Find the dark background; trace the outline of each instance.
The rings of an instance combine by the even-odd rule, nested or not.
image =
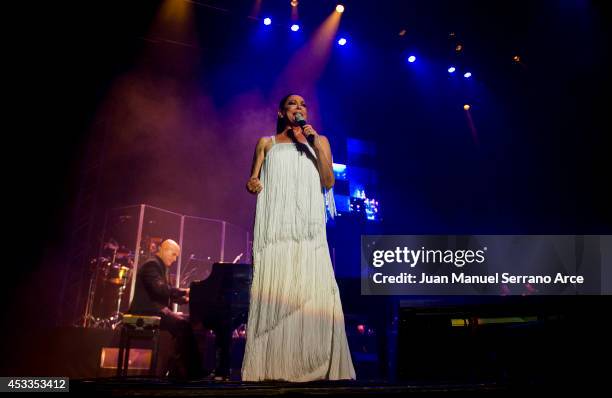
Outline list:
[[[272,29],[263,33],[261,23],[248,17],[253,4],[246,1],[212,1],[194,5],[194,30],[189,40],[177,44],[172,31],[156,31],[153,24],[161,1],[45,2],[7,11],[4,18],[10,22],[5,59],[9,67],[4,101],[7,117],[4,165],[7,224],[5,229],[6,321],[20,325],[15,330],[56,323],[59,287],[72,244],[81,187],[96,184],[95,203],[84,212],[93,215],[92,233],[80,236],[94,246],[103,212],[112,206],[145,203],[186,213],[227,220],[250,230],[255,202],[244,190],[256,138],[274,133],[275,107],[283,93],[300,86],[291,79],[278,83],[280,73],[301,60],[290,58],[334,8],[335,2],[321,0],[301,2],[302,32],[291,37],[288,1],[263,1],[261,14],[274,17]],[[377,197],[384,215],[377,232],[401,234],[608,234],[612,231],[606,137],[610,129],[606,82],[609,72],[609,12],[602,1],[439,1],[347,2],[340,29],[350,40],[345,48],[334,47],[321,76],[307,92],[313,123],[330,138],[336,162],[346,163],[345,139],[351,137],[367,140],[377,149],[370,166],[379,174]],[[358,256],[358,234],[371,227],[364,227],[349,238],[331,231],[330,237],[351,256]],[[474,73],[470,82],[445,72],[450,64]],[[479,142],[474,143],[462,104],[469,103]],[[350,259],[339,259],[336,267],[346,270],[359,266]],[[466,46],[458,57],[453,49],[458,41]],[[417,54],[416,64],[405,63],[409,53]],[[511,62],[514,54],[521,55],[522,65]],[[95,173],[84,172],[94,161]]]

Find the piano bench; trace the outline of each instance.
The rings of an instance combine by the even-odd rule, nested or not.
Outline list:
[[[129,356],[132,340],[141,340],[150,341],[152,346],[152,353],[149,370],[149,375],[154,376],[156,372],[159,346],[159,338],[161,317],[157,316],[149,316],[133,314],[127,314],[123,316],[121,327],[119,350],[117,362],[117,377],[127,376],[129,365]]]

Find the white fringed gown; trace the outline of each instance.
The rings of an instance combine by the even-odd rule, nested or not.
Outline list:
[[[294,143],[276,143],[272,136],[273,145],[266,155],[260,175],[263,188],[257,198],[253,248],[253,272],[245,354],[242,366],[242,380],[247,381],[274,380],[297,381],[355,379],[355,373],[346,337],[343,312],[327,244],[325,197],[329,199],[333,215],[333,194],[324,192],[314,160],[314,152],[308,147],[311,157],[299,151]]]

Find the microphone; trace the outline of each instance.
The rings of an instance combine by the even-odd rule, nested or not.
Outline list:
[[[298,112],[296,113],[295,114],[295,120],[298,125],[303,129],[303,128],[307,123],[307,122],[303,116],[302,113]],[[310,135],[306,136],[308,142],[313,148],[314,146],[314,135]]]
[[[302,114],[303,113],[298,112],[296,113],[295,114],[295,120],[298,125],[303,128],[307,123]]]

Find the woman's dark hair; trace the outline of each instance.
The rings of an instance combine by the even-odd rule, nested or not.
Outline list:
[[[276,134],[279,134],[283,132],[286,127],[287,123],[286,115],[282,117],[278,117],[277,119]],[[297,94],[290,93],[283,97],[280,101],[278,108],[281,112],[285,109],[284,108],[286,102],[292,95],[296,95]]]

